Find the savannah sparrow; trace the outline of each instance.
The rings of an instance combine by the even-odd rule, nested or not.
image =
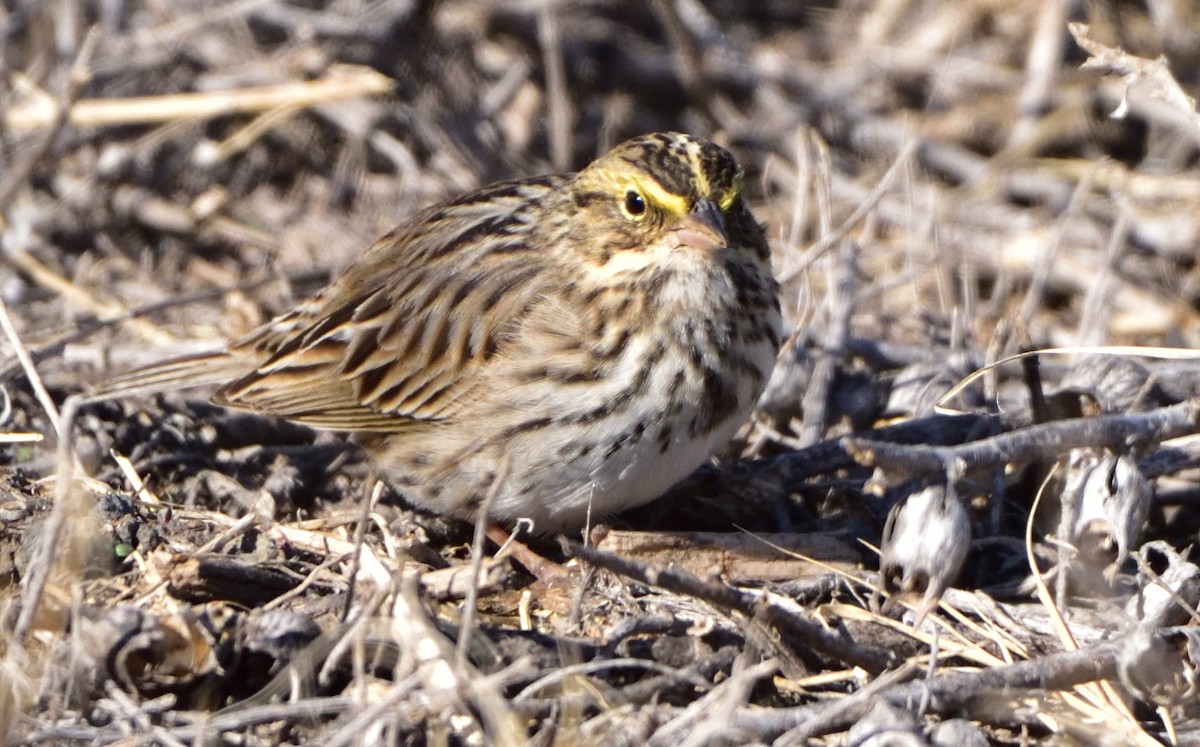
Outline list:
[[[435,512],[471,519],[490,493],[490,518],[504,522],[529,517],[538,533],[580,528],[586,521],[655,499],[724,445],[749,415],[773,366],[780,335],[780,312],[765,237],[742,196],[742,171],[726,149],[681,133],[643,135],[620,145],[578,173],[501,182],[420,212],[375,243],[348,272],[315,296],[215,355],[179,360],[124,378],[135,387],[225,381],[212,400],[218,404],[269,414],[312,426],[355,434],[396,489],[412,502]]]

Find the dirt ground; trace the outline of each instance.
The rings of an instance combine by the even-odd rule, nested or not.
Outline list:
[[[1190,352],[1200,346],[1200,117],[1190,96],[1200,83],[1200,7],[1186,0],[745,2],[726,0],[446,0],[6,1],[0,4],[0,743],[7,744],[440,744],[851,745],[1200,744],[1200,570],[1186,555],[1200,534],[1200,368]],[[628,136],[659,130],[686,131],[725,144],[744,166],[751,206],[768,227],[789,337],[759,410],[726,451],[656,503],[611,519],[589,537],[530,540],[551,571],[474,538],[474,526],[418,511],[376,482],[367,457],[338,436],[209,405],[204,388],[89,402],[87,392],[114,373],[222,345],[305,299],[413,210],[497,179],[576,169]]]

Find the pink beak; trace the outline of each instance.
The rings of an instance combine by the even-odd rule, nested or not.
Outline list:
[[[682,217],[670,233],[670,237],[677,246],[689,248],[695,250],[713,252],[724,248],[728,245],[723,219],[717,206],[708,198],[697,201],[690,212]]]

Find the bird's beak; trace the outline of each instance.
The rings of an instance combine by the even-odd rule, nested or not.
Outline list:
[[[681,218],[671,233],[678,245],[702,251],[715,251],[726,247],[728,243],[723,219],[720,210],[712,200],[702,199],[697,201],[690,212]]]

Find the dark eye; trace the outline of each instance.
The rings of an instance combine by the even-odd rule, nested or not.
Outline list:
[[[647,208],[644,198],[636,190],[629,190],[625,196],[623,204],[623,210],[627,217],[634,219],[638,219],[645,213]]]

